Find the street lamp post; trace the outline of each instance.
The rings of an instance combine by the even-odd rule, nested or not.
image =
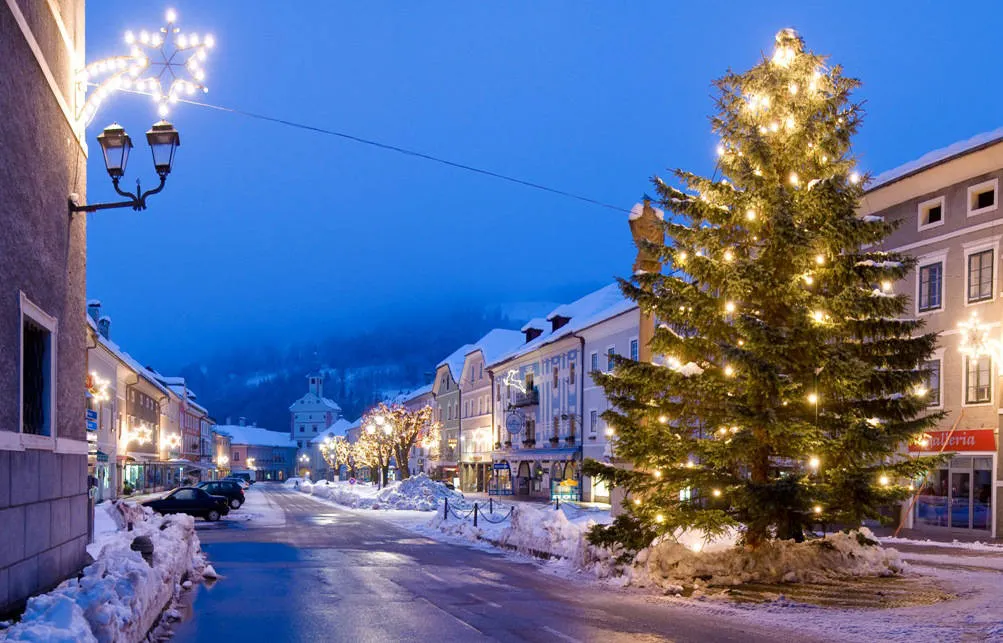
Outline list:
[[[105,128],[97,138],[102,151],[107,171],[112,180],[115,191],[130,200],[118,202],[78,205],[72,195],[69,200],[69,210],[71,214],[78,212],[93,212],[106,209],[129,207],[138,212],[147,208],[146,201],[148,197],[161,191],[172,168],[175,152],[180,145],[180,137],[173,125],[165,120],[161,120],[153,125],[145,135],[152,152],[154,167],[160,179],[159,185],[155,188],[142,192],[138,178],[135,193],[124,191],[119,187],[119,183],[125,172],[129,154],[133,146],[131,138],[119,124],[114,123]]]

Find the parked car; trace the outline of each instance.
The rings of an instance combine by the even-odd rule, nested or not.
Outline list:
[[[227,497],[211,495],[202,489],[191,487],[181,487],[173,490],[161,498],[142,503],[160,514],[183,513],[203,518],[208,521],[215,521],[229,513],[229,506]]]
[[[242,489],[247,490],[250,486],[250,481],[242,477],[238,477],[230,476],[222,480],[235,482],[240,485]]]
[[[246,473],[236,473],[230,475],[227,479],[243,481],[248,487],[255,481],[251,479],[250,474]]]
[[[228,499],[228,504],[231,509],[238,509],[245,501],[245,496],[243,488],[238,482],[230,480],[220,480],[216,481],[205,481],[196,486],[214,496],[222,496]]]

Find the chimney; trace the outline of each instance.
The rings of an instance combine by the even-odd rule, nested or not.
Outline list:
[[[101,316],[97,321],[98,333],[106,339],[110,339],[110,328],[111,320],[110,316]]]
[[[88,314],[94,322],[98,322],[102,305],[101,301],[96,299],[92,299],[87,301],[87,310]]]
[[[242,416],[238,418],[238,422],[239,426],[246,426],[246,418]]]

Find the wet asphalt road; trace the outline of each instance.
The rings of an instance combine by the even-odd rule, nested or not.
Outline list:
[[[252,490],[285,510],[286,524],[282,527],[256,526],[253,521],[199,525],[203,548],[222,579],[211,586],[196,587],[190,616],[174,628],[176,641],[234,642],[329,641],[373,642],[382,641],[591,641],[640,643],[650,641],[801,641],[798,636],[701,610],[696,611],[656,597],[604,589],[586,582],[549,575],[532,562],[519,562],[501,555],[434,541],[393,523],[382,513],[339,509],[298,492],[263,483]]]

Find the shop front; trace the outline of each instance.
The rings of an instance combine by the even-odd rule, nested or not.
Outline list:
[[[129,458],[123,466],[123,490],[126,495],[133,493],[140,494],[169,490],[180,486],[184,476],[184,467],[174,463],[157,461],[143,461]]]
[[[580,501],[582,497],[581,448],[571,448],[515,450],[498,457],[493,464],[488,492],[493,495],[508,495],[503,491],[507,480],[511,495],[536,498],[571,500]]]
[[[982,537],[995,537],[996,531],[995,517],[996,491],[995,476],[997,453],[996,437],[993,428],[934,432],[928,433],[924,444],[910,447],[911,451],[926,455],[933,455],[941,452],[954,454],[949,460],[931,471],[918,487],[918,493],[912,501],[906,524],[916,530],[944,534],[951,532]]]

